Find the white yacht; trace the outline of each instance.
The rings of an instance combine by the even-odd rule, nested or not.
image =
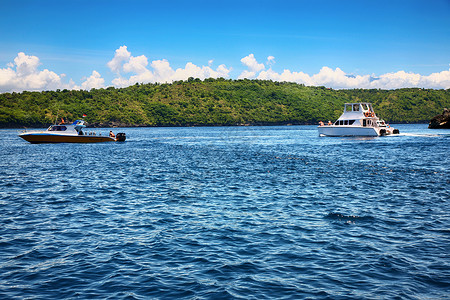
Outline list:
[[[71,124],[50,125],[48,129],[44,131],[34,131],[28,132],[26,131],[18,136],[33,144],[38,143],[93,143],[102,142],[125,141],[126,138],[125,133],[118,133],[116,137],[112,134],[106,136],[98,135],[94,133],[86,133],[82,131],[86,127],[84,120],[77,120]]]
[[[318,132],[320,136],[381,136],[394,134],[398,134],[399,130],[393,128],[383,120],[380,120],[375,113],[370,103],[346,103],[344,107],[344,113],[333,123],[324,124],[321,120],[318,127]]]

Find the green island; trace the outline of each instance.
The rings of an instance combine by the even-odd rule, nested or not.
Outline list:
[[[265,80],[255,80],[207,79],[203,80],[191,78],[185,81],[177,81],[170,84],[137,84],[124,88],[111,87],[87,91],[81,90],[63,90],[36,92],[4,93],[0,94],[0,128],[45,127],[62,119],[72,121],[86,115],[85,120],[93,127],[177,126],[220,126],[253,125],[316,124],[321,120],[325,121],[337,119],[342,112],[344,102],[371,102],[378,116],[392,123],[428,123],[432,117],[442,112],[443,108],[450,107],[450,89],[442,90],[411,88],[392,90],[366,89],[336,90],[323,87],[311,87],[289,82],[277,82]]]

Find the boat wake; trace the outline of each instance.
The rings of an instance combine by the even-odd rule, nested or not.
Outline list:
[[[401,133],[396,136],[401,136],[418,137],[446,137],[450,136],[450,134],[435,134],[417,133]]]

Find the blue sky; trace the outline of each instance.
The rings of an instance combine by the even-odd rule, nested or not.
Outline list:
[[[160,1],[114,0],[102,1],[90,0],[42,1],[0,0],[0,91],[42,90],[60,88],[79,88],[88,89],[93,87],[122,86],[136,82],[171,81],[192,75],[199,77],[255,78],[292,81],[309,85],[323,85],[336,88],[395,88],[412,86],[436,88],[450,88],[450,0],[408,1],[302,1]]]

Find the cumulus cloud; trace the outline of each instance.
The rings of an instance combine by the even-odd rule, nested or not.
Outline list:
[[[438,89],[443,88],[447,89],[450,88],[450,69],[448,70],[437,73],[433,73],[428,76],[423,77],[422,85],[425,87]]]
[[[285,70],[281,73],[276,72],[271,69],[270,69],[266,71],[262,71],[258,76],[257,79],[266,80],[293,82],[299,83],[307,85],[312,85],[312,81],[310,76],[307,74],[303,72],[293,72],[289,70]]]
[[[310,86],[324,86],[337,89],[368,88],[393,89],[411,87],[418,87],[440,89],[450,89],[450,69],[428,75],[423,75],[410,72],[400,71],[378,75],[358,75],[346,73],[343,69],[324,66],[315,74],[308,74],[299,70],[293,70],[285,69],[281,71],[276,71],[272,68],[275,63],[275,56],[268,56],[265,64],[257,61],[253,54],[249,54],[240,60],[245,69],[241,71],[238,79],[246,78],[279,81],[293,82]],[[190,77],[203,79],[224,77],[229,79],[232,68],[222,64],[213,68],[214,60],[207,61],[207,65],[200,66],[190,62],[179,68],[173,68],[167,59],[158,59],[151,61],[144,55],[133,56],[126,46],[121,46],[116,50],[112,59],[106,64],[115,76],[110,83],[117,87],[124,87],[138,83],[168,83],[179,80],[186,80]],[[70,79],[66,79],[64,74],[58,74],[47,69],[39,70],[42,64],[37,56],[27,55],[22,51],[4,68],[0,68],[0,92],[53,90],[60,89],[82,89],[89,90],[93,88],[101,88],[105,86],[105,81],[97,70],[93,70],[91,75],[83,78],[82,83],[78,86]]]
[[[146,66],[148,65],[148,61],[146,57],[144,55],[140,55],[142,56],[134,57],[130,56],[128,62],[123,65],[123,69],[126,73],[133,72],[139,74],[145,73],[147,71]]]
[[[221,65],[215,70],[208,66],[204,66],[200,67],[194,64],[189,62],[184,68],[180,68],[176,70],[173,76],[173,80],[183,80],[192,77],[201,79],[212,78],[228,77],[228,75],[231,69],[227,69],[225,65]]]
[[[438,73],[433,73],[427,76],[425,76],[418,74],[401,71],[394,73],[390,73],[384,74],[380,76],[375,80],[371,82],[371,86],[378,88],[389,89],[393,89],[401,87],[422,87],[440,89],[446,89],[450,88],[450,70],[446,70]]]
[[[74,86],[73,81],[66,85],[62,81],[64,74],[59,75],[54,72],[47,69],[40,71],[38,69],[40,62],[39,57],[27,55],[21,51],[14,60],[14,63],[8,63],[6,68],[0,69],[0,92],[24,91],[25,90],[31,91],[50,90],[65,88],[70,88]]]
[[[16,58],[15,57],[14,61],[16,68],[17,74],[20,76],[24,76],[29,75],[36,72],[39,65],[40,65],[39,58],[35,56],[29,56],[22,52],[20,52]],[[12,68],[15,65],[9,64]]]
[[[258,79],[280,81],[294,82],[310,86],[324,86],[332,88],[341,89],[365,88],[368,89],[376,88],[385,89],[394,89],[410,87],[419,87],[439,89],[446,89],[450,88],[450,70],[443,71],[438,73],[434,73],[427,76],[414,73],[408,73],[404,71],[400,71],[393,73],[383,74],[377,77],[369,75],[354,75],[345,73],[342,69],[338,68],[334,69],[325,66],[316,74],[310,75],[303,72],[297,72],[285,69],[280,74],[271,69],[262,71],[256,75],[255,72],[245,71],[240,76],[248,76],[244,78],[249,78],[254,75]]]
[[[256,76],[257,72],[261,71],[265,69],[265,67],[263,63],[258,63],[253,54],[249,54],[249,55],[241,59],[242,64],[244,64],[248,69],[249,70],[244,70],[238,78],[239,79],[250,78],[248,79],[253,78]]]
[[[112,80],[113,85],[119,87],[123,87],[138,83],[152,83],[157,82],[164,83],[168,83],[179,80],[185,80],[191,77],[203,79],[208,78],[216,78],[223,77],[227,78],[232,69],[222,64],[215,69],[212,68],[213,59],[208,61],[208,66],[198,66],[189,62],[182,68],[174,70],[166,59],[155,60],[151,62],[149,66],[147,57],[143,55],[135,57],[128,51],[126,46],[122,46],[117,49],[113,58],[107,65],[112,72],[116,73],[117,77]],[[122,74],[132,73],[127,78]]]
[[[121,46],[120,48],[115,51],[115,54],[113,59],[107,63],[107,66],[115,73],[119,73],[120,70],[124,61],[129,61],[131,54],[127,49],[127,46]]]
[[[166,82],[168,82],[169,78],[173,78],[175,72],[171,67],[169,62],[165,59],[161,60],[156,60],[152,62],[151,67],[153,68],[155,76],[155,81]]]
[[[92,75],[85,80],[81,85],[81,89],[85,90],[89,90],[93,88],[100,88],[104,87],[104,83],[105,81],[98,72],[94,70],[92,73]]]

